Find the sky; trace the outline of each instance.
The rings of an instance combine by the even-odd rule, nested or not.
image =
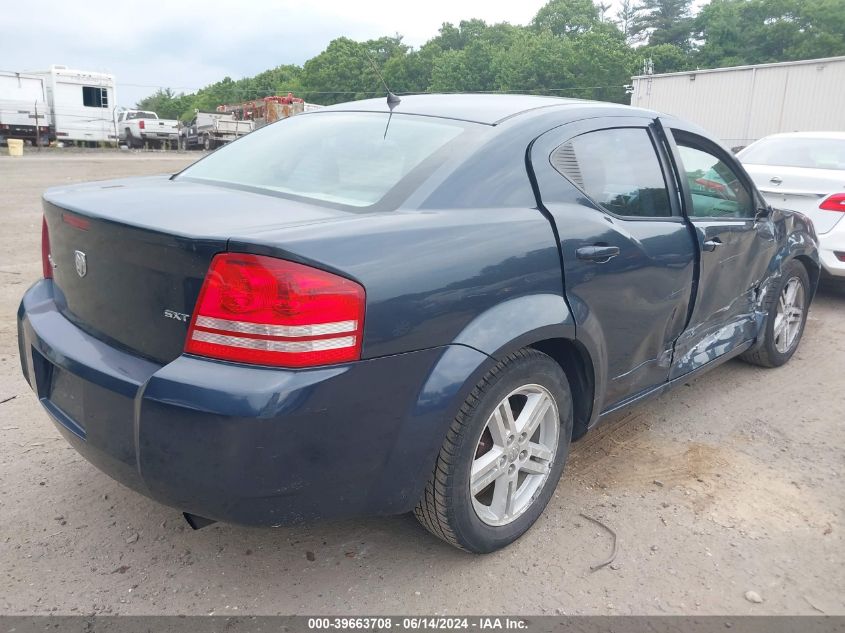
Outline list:
[[[301,64],[324,49],[333,38],[344,36],[359,40],[400,33],[408,45],[418,47],[437,33],[442,22],[458,23],[462,19],[479,18],[491,23],[505,21],[515,24],[527,24],[545,0],[353,0],[226,0],[146,0],[142,2],[111,0],[39,0],[35,14],[19,3],[19,11],[5,12],[0,31],[0,71],[44,70],[55,63],[82,70],[110,72],[117,78],[117,105],[130,106],[160,86],[188,93],[230,75],[234,80],[283,64]]]

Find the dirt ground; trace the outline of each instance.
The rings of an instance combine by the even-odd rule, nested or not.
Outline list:
[[[67,182],[176,171],[199,154],[84,152],[0,157],[0,513],[0,613],[241,614],[467,614],[845,614],[845,362],[845,290],[823,289],[813,306],[802,345],[787,367],[768,371],[735,360],[675,391],[614,418],[578,442],[554,498],[536,526],[518,542],[500,553],[481,557],[458,552],[430,536],[409,516],[324,523],[288,529],[252,529],[217,524],[193,533],[178,513],[123,488],[82,459],[63,441],[20,374],[14,316],[23,291],[40,276],[40,192],[46,187]],[[590,566],[608,557],[612,538],[580,513],[600,519],[618,533],[618,555],[613,565],[591,573]],[[748,591],[759,593],[760,603],[749,601]]]

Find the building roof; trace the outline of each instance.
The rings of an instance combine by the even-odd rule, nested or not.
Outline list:
[[[679,76],[747,70],[765,68],[815,64],[820,65],[845,61],[845,56],[834,57],[769,63],[707,69],[699,69],[648,75],[646,74],[633,76],[632,79],[644,79],[674,76]]]

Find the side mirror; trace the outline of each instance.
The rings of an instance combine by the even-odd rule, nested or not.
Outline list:
[[[758,222],[764,221],[768,220],[772,211],[772,207],[768,205],[762,207],[758,207],[755,213],[754,219]]]

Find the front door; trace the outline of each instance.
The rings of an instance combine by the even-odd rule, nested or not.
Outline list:
[[[695,232],[699,254],[699,276],[694,305],[687,329],[677,342],[671,378],[683,375],[755,338],[757,334],[756,304],[766,265],[772,258],[763,256],[762,251],[773,251],[775,247],[773,228],[764,204],[739,164],[731,154],[709,140],[688,131],[671,129],[671,146],[680,173],[685,211]]]
[[[565,282],[565,292],[576,321],[579,340],[589,347],[597,367],[597,395],[608,409],[638,393],[661,384],[668,380],[673,344],[686,325],[694,276],[696,250],[691,230],[683,218],[678,191],[670,173],[668,155],[651,118],[625,117],[609,119],[593,119],[562,126],[538,138],[531,148],[531,166],[536,178],[543,209],[552,217],[560,242]]]

